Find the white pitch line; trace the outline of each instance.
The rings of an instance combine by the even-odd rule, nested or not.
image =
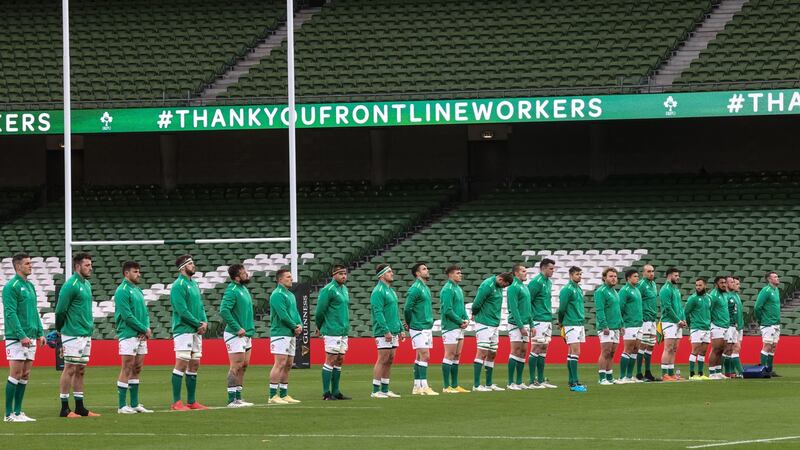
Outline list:
[[[717,440],[699,439],[642,438],[596,437],[533,436],[506,436],[448,435],[381,435],[372,434],[368,435],[350,434],[258,434],[236,433],[124,433],[108,432],[104,433],[98,432],[56,432],[46,433],[0,433],[0,436],[106,436],[110,437],[121,436],[134,437],[138,436],[145,437],[170,436],[183,437],[243,437],[266,438],[348,438],[371,439],[385,438],[408,439],[417,439],[497,440],[521,441],[532,440],[594,441],[641,442],[665,442],[669,443],[688,442],[712,442],[717,443],[722,441]]]
[[[350,410],[368,410],[381,409],[377,406],[317,406],[295,405],[278,405],[256,404],[252,407],[234,408],[229,408],[226,406],[209,406],[208,410],[217,410],[256,409],[313,409]],[[101,405],[95,409],[102,410],[113,410],[117,409],[117,406]],[[178,413],[184,411],[160,410],[154,410],[155,413]]]
[[[714,447],[726,446],[743,444],[758,443],[772,442],[776,441],[800,439],[800,436],[788,436],[784,437],[771,438],[748,440],[734,441],[718,443],[707,444],[694,446],[689,446],[685,448],[692,449]]]

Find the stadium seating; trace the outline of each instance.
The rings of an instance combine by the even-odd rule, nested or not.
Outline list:
[[[167,2],[140,0],[109,2],[94,0],[71,1],[72,99],[79,102],[137,99],[180,99],[197,93],[204,83],[214,79],[233,59],[241,55],[277,26],[280,18],[285,16],[285,2],[270,0],[230,0],[223,4],[210,0],[178,0]],[[62,97],[61,3],[48,0],[17,1],[5,3],[0,19],[0,51],[4,61],[0,68],[0,102],[37,102],[60,101]]]
[[[285,186],[230,185],[183,187],[170,194],[150,187],[113,188],[93,188],[74,194],[75,240],[183,239],[288,236],[288,192]],[[390,184],[383,188],[373,188],[362,182],[347,183],[319,183],[299,188],[299,222],[300,278],[311,283],[328,273],[332,264],[340,262],[349,263],[368,255],[414,227],[420,220],[452,196],[454,188],[449,182],[439,183]],[[255,274],[252,288],[258,311],[264,314],[266,294],[275,284],[270,277],[279,267],[287,265],[288,243],[114,247],[110,246],[86,247],[94,256],[93,291],[95,298],[96,337],[113,337],[112,296],[121,277],[120,268],[123,261],[133,259],[142,262],[143,277],[141,285],[146,293],[158,337],[168,337],[170,311],[167,286],[176,278],[174,260],[180,254],[191,253],[197,262],[199,283],[214,314],[210,319],[218,325],[221,320],[216,314],[227,277],[227,265],[243,260]],[[9,256],[22,249],[39,258],[36,267],[44,281],[37,284],[41,294],[47,292],[53,302],[53,286],[63,281],[63,263],[55,255],[63,254],[63,205],[57,203],[37,210],[0,228],[0,255],[6,258],[0,271],[0,286],[13,274]],[[53,323],[52,305],[48,303],[41,308],[46,326]],[[266,325],[260,321],[259,332],[266,333]]]
[[[26,210],[34,207],[39,198],[38,193],[38,189],[22,188],[12,188],[4,187],[0,189],[0,223],[11,220]]]
[[[472,95],[476,92],[542,88],[548,89],[609,86],[640,83],[677,44],[711,6],[709,0],[675,1],[664,0],[641,2],[631,0],[560,2],[554,1],[520,2],[505,0],[488,3],[475,0],[454,2],[371,0],[343,0],[326,7],[298,31],[296,36],[297,94],[303,96],[346,95],[356,99],[375,94],[383,94],[383,98],[396,98],[424,92],[439,96]],[[227,97],[286,96],[286,48],[274,52],[229,89]]]
[[[600,272],[604,266],[638,267],[648,262],[656,266],[660,286],[665,268],[674,265],[682,270],[684,296],[689,294],[693,277],[732,273],[742,275],[742,295],[748,320],[766,269],[780,271],[785,287],[800,277],[800,244],[795,237],[800,227],[800,174],[766,176],[689,176],[618,178],[599,184],[573,179],[518,182],[507,188],[462,205],[442,219],[382,254],[351,274],[349,284],[351,291],[364,293],[355,299],[356,316],[368,317],[368,293],[375,284],[374,265],[384,261],[394,265],[397,288],[402,298],[412,281],[409,269],[416,260],[430,263],[433,293],[437,294],[445,280],[444,267],[455,262],[464,266],[463,286],[468,303],[472,300],[478,285],[487,276],[509,270],[515,261],[526,261],[532,266],[548,254],[557,262],[553,305],[557,306],[557,286],[564,285],[569,265],[575,264],[584,268],[584,288],[588,295],[587,308],[588,330],[594,330],[594,313],[591,289],[600,283]],[[798,324],[788,329],[796,333],[800,325],[796,315],[784,318],[784,322]],[[368,334],[366,327],[356,333]]]
[[[800,17],[797,13],[797,2],[790,0],[750,0],[717,37],[681,77],[675,82],[680,85],[695,83],[730,83],[750,80],[749,88],[765,88],[796,87],[800,86],[800,82],[784,80],[797,80],[800,66],[800,37],[798,33],[800,26]]]

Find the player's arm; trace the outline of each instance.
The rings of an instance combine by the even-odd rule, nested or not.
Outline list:
[[[762,320],[763,310],[767,300],[768,300],[769,296],[767,289],[762,289],[759,293],[756,300],[754,308],[754,314],[758,322],[761,323]]]
[[[557,318],[559,324],[563,324],[563,320],[567,311],[568,305],[571,300],[570,289],[566,287],[559,292],[559,306],[557,312]]]
[[[174,313],[177,314],[181,321],[195,328],[199,328],[201,325],[201,321],[197,318],[189,311],[186,300],[186,296],[188,295],[188,290],[182,285],[173,288],[170,294],[170,299]]]
[[[484,288],[484,286],[480,286],[473,301],[472,306],[472,310],[473,316],[481,311],[480,310],[488,295],[488,288]]]
[[[114,296],[115,300],[115,308],[121,319],[125,323],[139,334],[145,334],[147,331],[147,327],[138,320],[132,312],[131,303],[131,298],[130,294],[127,290],[121,289],[116,292]]]
[[[330,296],[327,289],[321,290],[317,300],[317,303],[314,315],[315,324],[318,330],[321,330],[322,327],[326,318],[325,316],[328,308],[330,300]]]
[[[607,324],[607,320],[605,314],[605,302],[604,295],[602,291],[595,291],[594,299],[596,304],[595,309],[597,324],[598,332],[608,328]]]
[[[236,296],[235,291],[226,289],[221,302],[220,307],[219,314],[227,324],[237,331],[244,328],[236,319],[233,314],[232,311],[236,303]]]
[[[413,311],[416,305],[421,297],[421,293],[416,289],[412,288],[407,292],[407,296],[403,308],[403,315],[406,325],[410,324],[412,319]]]
[[[659,298],[661,302],[661,307],[662,315],[661,313],[662,321],[665,316],[671,318],[676,316],[674,311],[670,292],[663,287],[659,293]]]
[[[8,286],[3,291],[3,299],[2,301],[4,309],[6,334],[11,335],[20,340],[27,338],[18,316],[18,303],[19,296],[13,286]]]
[[[509,316],[520,322],[521,322],[520,311],[518,301],[519,293],[517,287],[512,285],[508,287],[507,292],[507,305]],[[518,324],[520,328],[525,324],[521,323]]]
[[[696,307],[699,297],[695,296],[690,296],[688,299],[684,309],[684,313],[687,321],[687,326],[690,326],[690,322],[689,319],[691,315]]]
[[[55,309],[56,325],[56,330],[60,331],[64,324],[67,318],[67,314],[72,298],[72,286],[66,284],[61,287]]]
[[[279,321],[289,328],[295,329],[299,324],[293,321],[289,312],[290,303],[287,298],[283,294],[276,295],[273,293],[270,297],[270,307],[274,309]]]
[[[372,311],[372,317],[376,330],[376,334],[384,335],[390,332],[389,331],[383,310],[383,301],[380,292],[372,292],[370,299],[370,303]]]
[[[627,316],[627,308],[628,306],[627,301],[630,294],[628,288],[624,288],[619,291],[618,295],[620,302],[619,301],[620,307],[620,312],[623,318]]]
[[[542,288],[542,284],[541,284],[535,280],[532,280],[528,285],[527,287],[529,290],[532,305],[535,300],[539,294]]]

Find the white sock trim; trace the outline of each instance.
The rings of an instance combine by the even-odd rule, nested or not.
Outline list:
[[[173,369],[172,373],[175,375],[182,377],[186,374],[185,373],[176,369]]]
[[[197,376],[197,373],[196,372],[192,372],[186,371],[185,374],[187,376]]]
[[[429,363],[427,362],[422,361],[418,361],[417,364],[422,367],[428,367]]]
[[[131,384],[140,384],[140,380],[138,379],[129,379],[128,382],[129,386]]]
[[[19,379],[18,382],[19,384],[26,385],[28,384],[28,380],[26,379]]]
[[[390,383],[390,379],[388,378],[381,378],[380,381],[381,384],[386,384],[388,385]]]
[[[378,386],[381,384],[381,380],[379,379],[373,379],[372,382],[373,385]]]
[[[494,361],[485,361],[484,364],[485,367],[492,368],[494,367]]]
[[[332,371],[333,369],[333,367],[326,364],[324,364],[322,368],[323,370],[328,371]]]
[[[15,385],[19,383],[19,380],[16,379],[10,376],[8,377],[8,381]]]
[[[442,364],[451,365],[453,364],[453,361],[448,359],[443,359]]]
[[[120,382],[122,381],[117,381],[117,387],[126,389],[130,386],[129,385],[128,383]]]
[[[697,361],[700,362],[705,362],[705,356],[701,355],[698,355],[697,357]]]

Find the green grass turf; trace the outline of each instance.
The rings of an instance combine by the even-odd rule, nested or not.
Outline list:
[[[252,367],[246,379],[244,398],[257,403],[254,408],[182,412],[165,412],[171,400],[170,367],[146,367],[141,377],[141,399],[155,414],[117,415],[116,368],[88,367],[86,382],[86,405],[104,416],[97,418],[59,419],[58,374],[54,369],[34,369],[26,395],[24,409],[37,423],[3,423],[0,432],[5,448],[118,448],[141,449],[164,448],[354,448],[473,448],[558,445],[569,448],[678,448],[733,441],[798,436],[797,420],[800,397],[800,366],[783,366],[776,368],[784,377],[770,380],[738,380],[598,386],[594,366],[584,364],[580,374],[590,390],[584,394],[568,392],[563,382],[567,373],[563,365],[547,366],[547,374],[559,389],[513,392],[474,393],[428,397],[410,396],[411,366],[397,366],[390,385],[403,399],[370,399],[371,366],[345,366],[341,390],[355,399],[345,402],[321,402],[320,367],[292,372],[289,392],[303,404],[267,407],[265,394],[268,366]],[[198,399],[209,406],[222,407],[226,404],[225,367],[201,367],[198,379]],[[769,448],[799,448],[800,437],[770,442]],[[472,364],[464,364],[459,375],[462,387],[471,385]],[[441,368],[436,364],[429,369],[432,387],[441,388]],[[505,385],[506,366],[496,368],[496,384]]]

